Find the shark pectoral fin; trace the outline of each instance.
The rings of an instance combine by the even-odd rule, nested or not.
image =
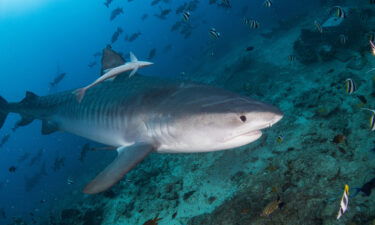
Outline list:
[[[43,120],[42,123],[42,133],[43,135],[47,135],[55,132],[59,130],[58,126],[57,125],[46,120]]]
[[[23,116],[16,124],[17,127],[26,126],[30,124],[32,121],[33,123],[34,118],[25,116]]]
[[[152,145],[145,143],[139,143],[129,147],[121,147],[117,149],[118,155],[116,159],[109,165],[99,174],[84,188],[83,192],[87,194],[95,194],[104,191],[112,186],[120,180],[129,171],[145,158],[154,148]]]
[[[137,71],[139,67],[135,67],[129,75],[129,78],[133,76]]]

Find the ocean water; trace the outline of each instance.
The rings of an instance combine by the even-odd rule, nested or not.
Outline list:
[[[101,76],[103,49],[109,48],[129,62],[129,53],[133,52],[139,60],[152,61],[153,65],[142,68],[130,79],[127,73],[118,75],[119,80],[137,90],[152,84],[166,87],[169,81],[186,84],[198,83],[219,88],[275,106],[283,112],[283,118],[271,127],[262,130],[262,136],[253,142],[223,151],[177,154],[150,154],[107,191],[96,194],[86,194],[82,192],[85,186],[116,157],[117,153],[107,145],[66,132],[54,132],[48,135],[41,134],[42,124],[40,120],[17,126],[21,115],[10,112],[0,130],[0,224],[48,224],[107,225],[111,224],[138,225],[265,225],[278,224],[329,225],[334,224],[375,225],[375,182],[374,110],[375,92],[375,45],[375,0],[269,0],[240,1],[232,0],[115,0],[111,1],[95,0],[0,0],[0,96],[10,102],[20,102],[28,91],[40,96],[49,96],[65,91],[74,100],[72,91],[89,84]],[[23,113],[30,115],[45,110],[43,102],[29,93]],[[115,81],[104,81],[93,89],[111,92],[111,87],[120,84]],[[0,121],[11,108],[0,100]],[[215,132],[203,134],[202,146]],[[177,104],[169,109],[171,115],[180,111]],[[111,20],[111,15],[119,9],[124,11]],[[148,84],[134,82],[144,76]],[[118,39],[114,41],[114,33],[121,28]],[[345,185],[349,186],[349,192],[344,191]],[[114,94],[113,101],[121,97]],[[94,133],[100,131],[87,127]]]

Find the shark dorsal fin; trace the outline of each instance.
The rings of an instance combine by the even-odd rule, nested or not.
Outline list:
[[[39,96],[38,96],[32,92],[28,91],[27,91],[25,96],[23,100],[21,102],[23,103],[32,102],[36,100]]]
[[[128,54],[130,54],[130,58],[131,62],[137,62],[138,60],[135,55],[131,52]]]

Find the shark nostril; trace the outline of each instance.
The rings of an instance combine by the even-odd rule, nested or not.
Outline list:
[[[241,115],[240,118],[242,122],[246,122],[247,118],[245,117],[247,116]]]

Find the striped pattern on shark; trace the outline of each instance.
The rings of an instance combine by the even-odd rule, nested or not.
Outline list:
[[[8,113],[19,113],[22,118],[19,122],[20,126],[24,126],[36,119],[42,120],[42,134],[48,134],[58,131],[65,131],[117,148],[118,154],[115,160],[85,187],[84,192],[90,194],[101,192],[109,188],[117,182],[130,170],[151,152],[168,153],[189,153],[215,151],[233,148],[245,145],[259,139],[262,134],[261,130],[271,126],[280,120],[283,115],[276,107],[218,88],[201,84],[187,83],[153,77],[147,77],[138,75],[131,78],[122,75],[117,77],[115,81],[101,83],[87,91],[86,96],[80,104],[76,100],[76,96],[70,91],[40,97],[30,92],[26,92],[26,96],[20,103],[9,103],[4,99],[0,97],[0,129],[3,124]]]

